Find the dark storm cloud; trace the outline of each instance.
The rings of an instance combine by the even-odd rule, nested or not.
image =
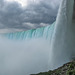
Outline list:
[[[59,5],[59,2],[56,3],[55,0],[51,1],[53,0],[45,0],[47,1],[39,0],[39,2],[37,3],[35,2],[31,3],[33,2],[29,3],[30,4],[26,7],[21,7],[21,5],[19,3],[15,2],[10,2],[12,3],[7,2],[4,0],[0,0],[0,29],[7,28],[21,29],[26,30],[34,28],[36,28],[44,26],[49,25],[55,21]],[[58,1],[60,0],[56,0]]]

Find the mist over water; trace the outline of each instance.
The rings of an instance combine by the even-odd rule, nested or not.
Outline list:
[[[42,72],[43,71],[47,71],[48,69],[48,61],[49,57],[50,45],[48,41],[40,38],[41,39],[33,39],[29,41],[16,41],[8,40],[0,38],[0,75],[28,75],[34,73]]]
[[[74,0],[70,1],[72,0],[62,0],[59,11],[56,21],[56,23],[54,23],[50,26],[45,27],[37,29],[27,31],[12,33],[1,34],[0,43],[0,75],[27,75],[36,73],[46,71],[57,68],[58,67],[71,60],[73,55],[75,56],[75,45],[74,47],[75,41],[74,42],[75,38],[74,32],[75,30],[75,21],[72,19],[73,9]]]
[[[40,28],[27,31],[13,33],[9,33],[1,34],[0,37],[1,35],[0,42],[0,62],[1,60],[0,64],[1,68],[0,66],[0,75],[27,75],[36,73],[46,71],[48,71],[48,67],[49,69],[48,65],[50,50],[50,43],[52,36],[52,35],[54,28],[54,24],[56,23],[54,23],[50,26]]]

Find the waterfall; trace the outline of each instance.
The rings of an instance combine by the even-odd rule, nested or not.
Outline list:
[[[48,52],[50,51],[50,45],[52,37],[52,35],[54,31],[54,27],[56,22],[54,22],[54,23],[48,26],[39,28],[38,29],[34,29],[26,31],[11,33],[6,33],[0,34],[0,62],[1,60],[0,65],[0,75],[26,75],[33,74],[46,71],[50,70],[48,68],[48,66],[49,54],[52,54]]]
[[[36,73],[44,71],[48,71],[49,70],[54,69],[71,60],[75,55],[75,45],[74,47],[75,41],[75,33],[74,35],[75,29],[75,19],[74,21],[75,9],[74,0],[62,0],[60,6],[56,21],[51,25],[45,27],[37,28],[39,29],[34,29],[26,31],[11,33],[6,33],[0,34],[0,65],[0,75],[27,75]]]
[[[59,11],[57,17],[55,26],[52,40],[51,41],[51,47],[52,57],[50,57],[49,65],[51,61],[52,62],[54,63],[51,64],[53,69],[54,69],[62,65],[62,64],[67,62],[71,60],[73,56],[74,58],[75,54],[75,40],[74,42],[75,36],[75,21],[73,19],[73,12],[74,0],[62,0],[61,4],[60,5]]]
[[[0,34],[4,37],[12,40],[25,40],[29,39],[27,40],[31,39],[42,38],[46,39],[51,40],[52,35],[53,33],[55,22],[54,23],[48,26],[39,28],[26,31],[18,32],[12,33],[8,33]]]

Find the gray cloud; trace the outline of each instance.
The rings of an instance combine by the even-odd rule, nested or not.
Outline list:
[[[44,1],[42,0],[38,0],[38,4],[37,2],[30,2],[27,7],[21,7],[21,5],[19,3],[15,2],[10,2],[12,3],[7,2],[4,0],[0,0],[0,29],[5,29],[5,28],[9,29],[7,28],[21,29],[26,30],[40,27],[44,26],[49,25],[55,21],[59,5],[59,0],[51,0],[53,1],[49,0]]]

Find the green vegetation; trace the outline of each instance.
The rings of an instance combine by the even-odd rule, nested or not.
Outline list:
[[[51,75],[52,73],[52,71],[47,71],[49,72],[41,72],[37,74],[30,74],[33,75]]]
[[[60,75],[61,71],[62,70],[56,70],[55,75]]]
[[[75,70],[69,70],[71,71],[67,71],[67,75],[75,75]]]
[[[68,63],[63,65],[63,66],[59,68],[52,71],[51,70],[47,72],[41,72],[37,74],[30,74],[33,75],[75,75],[75,61],[72,61]]]
[[[75,62],[74,64],[73,62],[69,64],[69,68],[70,70],[75,68]]]

